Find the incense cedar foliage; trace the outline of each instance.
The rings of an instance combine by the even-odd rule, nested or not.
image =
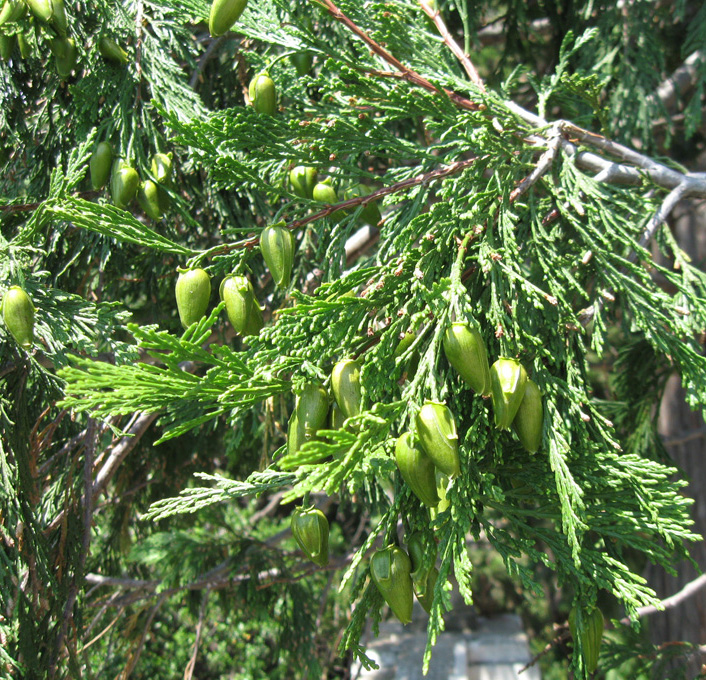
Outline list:
[[[57,74],[50,47],[58,29],[28,13],[2,24],[0,34],[24,40],[0,65],[0,295],[20,285],[36,308],[33,345],[23,349],[0,324],[0,677],[113,677],[117,675],[280,678],[342,675],[354,657],[368,664],[360,641],[368,621],[376,627],[387,610],[367,567],[374,552],[420,530],[433,537],[438,553],[424,666],[449,616],[451,582],[470,604],[476,577],[467,542],[498,557],[526,602],[543,603],[546,582],[561,593],[560,624],[573,604],[590,611],[598,600],[608,618],[632,617],[659,598],[640,574],[646,560],[672,571],[699,537],[690,517],[691,501],[657,434],[655,414],[668,376],[678,373],[692,409],[706,407],[706,361],[701,343],[706,327],[706,278],[702,264],[686,257],[669,228],[668,215],[680,199],[706,196],[704,177],[688,174],[703,146],[704,62],[697,54],[706,39],[706,10],[695,0],[670,3],[441,1],[436,24],[416,2],[251,0],[228,34],[211,39],[205,1],[66,3],[67,33],[79,49],[72,75]],[[454,321],[479,329],[491,364],[501,357],[518,360],[544,399],[542,439],[537,453],[527,453],[511,429],[496,429],[491,401],[470,390],[444,357],[443,339]],[[443,487],[442,505],[431,514],[404,482],[394,461],[395,439],[410,429],[426,400],[446,404],[456,425],[460,472]],[[332,366],[351,357],[359,363],[363,410],[335,429],[303,433],[301,445],[287,450],[285,436],[297,395],[310,383],[329,387]],[[155,153],[172,153],[174,179],[159,185],[162,220],[149,220],[135,200],[117,208],[107,190],[92,190],[88,165],[103,141],[146,183]],[[624,626],[604,642],[598,667],[684,674],[691,645],[653,647]],[[215,289],[229,275],[248,277],[266,324],[258,333],[235,336]],[[290,515],[314,502],[330,523],[328,568],[312,566],[291,536]],[[183,331],[173,295],[179,269],[204,269],[214,282],[207,314]],[[282,220],[295,238],[289,287],[276,287],[257,247],[262,229]],[[296,166],[313,167],[339,197],[353,196],[341,209],[303,196],[288,181]],[[278,107],[270,116],[245,105],[248,82],[265,69],[276,84]],[[655,94],[662,80],[684,62],[693,64],[689,85],[670,103]],[[547,660],[587,678],[580,642],[559,646]],[[289,55],[313,54],[313,70],[299,77]],[[384,218],[371,228],[361,226],[373,198]],[[114,40],[127,59],[107,60],[99,45]],[[359,234],[369,234],[363,248],[349,246]],[[374,193],[346,191],[362,183]]]

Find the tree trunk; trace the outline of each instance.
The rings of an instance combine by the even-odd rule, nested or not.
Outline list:
[[[692,411],[685,402],[685,393],[676,374],[668,381],[659,414],[659,431],[665,442],[668,452],[690,482],[684,493],[695,499],[691,514],[695,522],[694,531],[706,537],[706,498],[702,490],[706,488],[706,430],[702,414]],[[671,641],[683,640],[698,644],[706,644],[706,588],[672,609],[650,616],[648,625],[653,643],[660,644]],[[683,208],[675,215],[674,226],[675,234],[683,250],[689,254],[697,265],[706,262],[706,207],[703,203],[685,203]],[[649,564],[645,576],[660,598],[669,597],[699,575],[693,566],[687,563],[676,565],[678,575],[672,576]],[[706,540],[691,545],[690,553],[701,569],[706,572]],[[689,666],[687,676],[693,679],[701,670],[702,664],[706,664],[706,654],[695,655]]]

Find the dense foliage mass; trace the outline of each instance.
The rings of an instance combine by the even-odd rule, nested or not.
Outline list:
[[[623,626],[600,644],[604,618],[639,620],[639,608],[659,601],[640,572],[645,559],[672,570],[696,539],[681,479],[660,443],[654,415],[668,375],[679,373],[693,409],[706,407],[706,274],[678,246],[665,220],[678,200],[706,194],[706,180],[673,161],[653,160],[676,140],[700,149],[705,60],[691,58],[706,41],[706,12],[699,2],[382,1],[174,0],[81,3],[52,0],[4,0],[0,16],[0,289],[3,301],[0,335],[0,676],[5,677],[192,677],[282,678],[344,675],[352,658],[368,664],[361,638],[390,611],[405,623],[412,615],[413,593],[429,613],[426,666],[452,607],[452,588],[471,604],[479,575],[470,555],[496,555],[524,602],[542,603],[547,582],[564,593],[557,619],[565,633],[550,660],[583,678],[599,667],[657,674],[676,650],[654,648]],[[654,122],[668,112],[658,84],[687,58],[696,64],[679,125],[668,117],[657,139]],[[552,636],[548,612],[535,629]]]

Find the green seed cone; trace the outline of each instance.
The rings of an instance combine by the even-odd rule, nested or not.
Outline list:
[[[2,308],[3,320],[7,329],[19,345],[26,349],[31,348],[34,336],[34,322],[35,308],[30,298],[20,286],[11,286],[4,295]]]
[[[334,400],[329,411],[328,424],[328,428],[332,430],[340,429],[343,425],[346,419],[337,403]]]
[[[26,10],[26,6],[23,0],[5,0],[5,1],[0,10],[0,27],[6,23],[14,23],[23,17]]]
[[[423,581],[413,581],[415,594],[420,604],[427,613],[430,613],[433,602],[435,585],[438,579],[439,572],[436,567],[432,567],[426,577]]]
[[[313,189],[312,194],[312,199],[319,202],[331,205],[335,204],[339,202],[338,196],[336,191],[332,185],[330,178],[316,184]],[[341,210],[337,210],[328,217],[334,222],[340,221],[345,215],[345,211]]]
[[[328,545],[329,533],[329,523],[322,511],[312,507],[308,509],[298,509],[294,511],[291,520],[292,533],[298,545],[311,561],[322,567],[327,565],[329,561],[329,549]]]
[[[29,7],[32,13],[37,19],[43,23],[48,23],[51,19],[53,14],[52,11],[52,4],[50,0],[26,0]]]
[[[346,419],[357,415],[361,412],[362,398],[360,380],[360,366],[358,362],[353,360],[345,360],[336,363],[332,369],[331,386],[335,399]]]
[[[491,391],[490,370],[485,346],[481,335],[475,328],[471,328],[467,323],[456,322],[452,324],[446,331],[443,341],[444,352],[450,364],[462,378],[477,394],[489,395]]]
[[[300,426],[304,428],[305,435],[308,437],[314,436],[318,430],[325,426],[329,409],[329,397],[323,386],[314,384],[307,384],[298,396],[296,410],[297,416]]]
[[[162,219],[163,215],[160,200],[159,188],[156,183],[148,179],[141,185],[137,195],[138,201],[142,209],[149,218],[156,221]]]
[[[398,438],[395,447],[395,459],[403,479],[420,501],[428,507],[436,507],[440,500],[437,491],[434,464],[411,433],[407,432]],[[412,550],[410,545],[410,555],[412,555]]]
[[[380,222],[381,216],[377,201],[372,201],[364,205],[359,217],[360,221],[374,227]],[[356,184],[346,190],[344,194],[345,200],[367,196],[371,194],[373,190],[368,186],[361,184]]]
[[[247,0],[213,0],[211,7],[209,19],[209,28],[210,34],[214,37],[222,35],[229,31],[242,14],[247,4]]]
[[[372,579],[381,594],[397,618],[405,625],[412,620],[413,596],[413,586],[411,576],[411,565],[409,557],[401,548],[391,545],[376,552],[371,559],[370,570]]]
[[[128,61],[128,53],[114,40],[106,36],[102,36],[99,40],[98,46],[100,54],[108,61],[117,65],[126,65]]]
[[[313,190],[317,183],[317,172],[315,168],[307,166],[296,166],[289,172],[289,180],[293,193],[300,197],[311,199],[313,195]]]
[[[180,273],[176,282],[175,291],[178,312],[182,325],[185,329],[197,322],[205,315],[210,299],[211,289],[210,276],[202,269],[193,269],[186,272]]]
[[[407,546],[413,570],[411,574],[415,595],[424,609],[429,613],[433,599],[433,591],[438,575],[438,571],[434,565],[437,554],[435,542],[430,541],[428,546],[423,532],[414,532],[407,540]],[[428,566],[424,568],[425,558],[428,554],[431,558],[426,560]]]
[[[113,159],[113,149],[109,142],[100,142],[96,147],[90,161],[89,167],[90,171],[91,185],[94,190],[100,190],[106,183],[110,176]]]
[[[222,283],[220,289],[221,299],[225,301],[227,316],[236,333],[245,336],[258,335],[264,324],[262,311],[256,299],[252,285],[246,277],[238,275],[227,277]]]
[[[424,450],[439,470],[451,477],[456,476],[460,471],[460,465],[458,449],[458,438],[455,421],[451,412],[445,404],[427,401],[416,416],[417,435]]]
[[[450,506],[450,501],[447,497],[447,490],[449,482],[449,476],[437,469],[435,474],[436,478],[437,491],[440,501],[436,509],[437,514],[446,511]]]
[[[491,391],[493,404],[495,424],[497,429],[508,429],[513,421],[523,399],[527,377],[524,367],[516,359],[500,358],[492,366],[490,370],[491,382]]]
[[[66,44],[65,53],[61,56],[57,55],[55,58],[55,65],[58,75],[62,78],[68,78],[71,74],[76,66],[78,59],[78,51],[76,47],[75,42],[72,38],[65,38]]]
[[[171,156],[171,154],[157,153],[153,155],[151,162],[151,171],[157,183],[169,186],[171,182],[173,173],[173,166]]]
[[[294,66],[299,77],[307,75],[310,73],[313,63],[313,53],[306,51],[302,51],[290,55],[290,61]]]
[[[260,246],[263,257],[277,287],[286,289],[289,285],[294,258],[294,238],[290,230],[280,226],[270,226],[263,230],[260,237]]]
[[[64,36],[67,34],[68,24],[67,17],[65,9],[64,0],[52,0],[51,4],[52,8],[52,14],[51,19],[52,25],[60,35]]]
[[[15,35],[6,35],[0,33],[0,61],[8,61],[10,58],[14,49],[16,43],[16,39]]]
[[[604,627],[604,618],[600,609],[596,607],[590,612],[583,612],[581,617],[583,626],[583,631],[581,635],[581,645],[584,662],[589,673],[593,673],[597,668],[600,649]],[[569,627],[573,640],[578,640],[577,613],[575,606],[569,614]]]
[[[20,55],[23,60],[29,57],[31,53],[31,46],[29,42],[25,33],[21,31],[16,34],[18,46],[20,51]]]
[[[132,201],[136,194],[139,186],[139,177],[137,171],[132,167],[123,161],[117,160],[113,165],[111,177],[111,193],[114,205],[119,208],[124,209]]]
[[[306,440],[304,428],[299,426],[299,422],[296,410],[295,410],[290,417],[288,424],[287,437],[287,454],[292,455],[298,451],[301,446]]]
[[[316,184],[312,191],[312,198],[317,201],[329,204],[334,204],[338,202],[338,197],[336,191],[331,184],[325,181]]]
[[[543,424],[543,406],[541,393],[537,385],[531,379],[527,379],[523,398],[512,424],[513,428],[525,449],[531,453],[535,453],[541,445]]]
[[[249,87],[249,95],[254,109],[260,114],[275,115],[277,107],[277,98],[275,85],[268,73],[263,72],[256,75],[251,81]]]

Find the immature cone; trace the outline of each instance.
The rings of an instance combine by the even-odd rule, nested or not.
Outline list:
[[[65,43],[65,47],[61,55],[57,54],[55,57],[55,65],[58,75],[62,78],[68,78],[71,74],[75,67],[78,59],[78,52],[73,38],[61,38]]]
[[[29,7],[32,13],[37,19],[43,23],[47,23],[52,19],[53,13],[51,0],[26,0]]]
[[[157,183],[167,185],[171,183],[173,168],[171,154],[155,153],[151,160],[151,171]]]
[[[99,143],[96,147],[92,155],[89,166],[90,171],[91,185],[94,190],[100,190],[105,184],[110,176],[113,159],[113,150],[111,144],[105,141]]]
[[[309,74],[311,70],[313,62],[313,53],[306,51],[302,51],[290,55],[290,60],[296,69],[297,75],[301,77]]]
[[[211,7],[209,19],[209,29],[211,36],[216,37],[225,34],[239,18],[247,5],[247,0],[213,0]]]
[[[294,511],[291,520],[292,533],[298,545],[316,565],[323,567],[329,563],[329,550],[328,546],[329,532],[329,523],[322,511],[312,507],[308,509],[299,508]]]
[[[443,341],[444,352],[449,362],[465,382],[478,394],[489,395],[491,391],[490,370],[486,349],[481,336],[477,329],[470,327],[468,323],[455,322],[446,330]]]
[[[125,66],[129,59],[126,51],[114,40],[106,36],[102,36],[99,40],[98,46],[100,54],[108,61],[117,65]]]
[[[458,447],[458,438],[455,422],[450,410],[442,403],[427,401],[422,407],[416,417],[417,435],[424,450],[437,468],[450,477],[456,476],[460,471],[460,465]]]
[[[193,269],[179,274],[175,288],[177,307],[182,326],[186,329],[201,319],[206,313],[210,299],[211,289],[210,276],[202,269]]]
[[[435,474],[437,490],[440,500],[436,510],[437,514],[445,512],[450,506],[450,501],[447,496],[447,491],[449,483],[449,476],[437,469],[436,469]]]
[[[360,364],[354,360],[345,360],[336,363],[332,369],[331,382],[331,386],[336,402],[340,408],[344,416],[348,418],[358,415],[361,410],[362,398],[360,380]]]
[[[403,479],[420,501],[428,507],[436,507],[440,500],[437,491],[434,463],[426,454],[419,443],[410,432],[406,432],[397,439],[395,450],[395,459]]]
[[[33,336],[35,308],[30,298],[20,286],[11,286],[4,295],[2,307],[3,320],[7,329],[19,345],[26,349],[31,348],[33,341]]]
[[[297,416],[300,426],[304,428],[305,436],[310,437],[315,435],[317,431],[325,426],[329,409],[329,398],[327,393],[323,386],[311,383],[306,385],[298,396],[296,408]]]
[[[5,0],[5,1],[0,10],[0,27],[6,23],[14,23],[23,17],[26,10],[26,6],[23,0]]]
[[[525,386],[525,392],[522,401],[512,424],[513,428],[525,449],[531,453],[535,453],[541,445],[543,424],[543,406],[541,393],[537,385],[531,379],[527,379]]]
[[[0,61],[8,61],[10,58],[14,49],[16,42],[15,35],[7,35],[0,33]]]
[[[435,543],[428,549],[424,536],[421,532],[414,532],[407,540],[407,546],[413,570],[411,574],[415,595],[425,611],[430,612],[433,596],[433,592],[438,576],[438,571],[434,565],[437,553]],[[428,567],[424,569],[424,563],[427,551],[433,554],[433,558],[427,561]]]
[[[306,441],[305,432],[303,426],[299,426],[296,409],[290,417],[288,424],[287,435],[287,451],[288,455],[292,455],[298,451],[302,444]]]
[[[261,253],[277,287],[284,288],[289,286],[294,257],[294,239],[291,231],[281,226],[274,225],[267,227],[261,232],[260,241]]]
[[[583,629],[581,635],[581,646],[585,665],[588,672],[593,673],[597,668],[600,649],[604,627],[604,618],[599,608],[595,607],[591,612],[583,612],[581,617]],[[576,607],[573,607],[569,615],[569,627],[573,640],[578,640],[577,615]]]
[[[111,179],[111,193],[114,205],[119,208],[124,209],[132,201],[136,194],[139,186],[139,177],[137,171],[124,161],[118,160],[113,164]]]
[[[523,399],[527,378],[526,370],[516,359],[500,358],[492,366],[490,370],[492,400],[493,404],[495,424],[497,429],[508,429],[513,421]]]
[[[307,166],[296,166],[289,172],[289,180],[293,193],[300,197],[311,199],[313,195],[313,190],[317,183],[317,172],[315,168]]]
[[[312,198],[317,201],[329,204],[334,204],[338,202],[338,196],[336,191],[330,182],[330,178],[316,184],[312,191]]]
[[[312,199],[319,202],[332,205],[338,203],[339,201],[338,195],[331,183],[331,179],[327,178],[314,186],[312,194]],[[344,218],[345,214],[345,210],[336,210],[327,217],[333,222],[337,222]]]
[[[145,213],[151,219],[156,221],[162,219],[163,215],[163,211],[160,201],[160,191],[158,185],[149,179],[140,185],[137,196],[138,202]]]
[[[51,22],[53,26],[60,35],[65,36],[68,28],[68,23],[65,9],[64,0],[51,0],[52,12]]]
[[[266,114],[274,117],[276,111],[276,90],[274,82],[267,72],[261,72],[252,79],[249,86],[249,95],[254,109],[260,114]]]
[[[335,430],[340,429],[343,425],[346,419],[337,403],[334,400],[330,407],[328,419],[328,429]]]
[[[405,625],[412,620],[413,596],[413,586],[411,576],[411,565],[409,557],[401,548],[391,545],[376,552],[370,560],[370,570],[372,579],[381,594],[397,618]]]
[[[264,324],[262,311],[256,299],[252,285],[246,277],[240,275],[228,276],[220,285],[220,297],[225,302],[227,316],[236,333],[245,336],[258,335]]]
[[[415,594],[419,603],[427,613],[430,613],[433,602],[435,585],[438,579],[439,572],[437,568],[433,567],[430,571],[424,583],[417,586],[416,582],[414,585]]]
[[[30,44],[24,32],[18,32],[16,35],[21,58],[24,59],[28,58],[32,54],[32,49]]]

